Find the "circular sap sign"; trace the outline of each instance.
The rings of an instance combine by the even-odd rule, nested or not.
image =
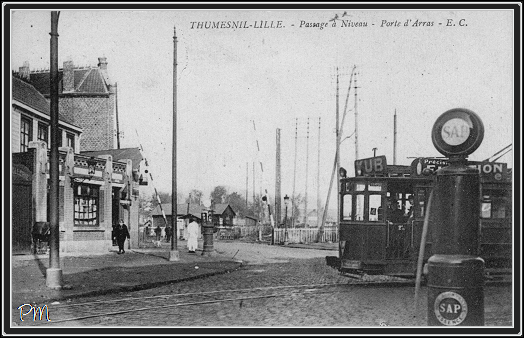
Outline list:
[[[468,307],[466,302],[464,298],[459,294],[454,292],[448,291],[449,292],[444,292],[438,295],[434,303],[434,312],[437,319],[444,325],[449,326],[453,326],[458,325],[464,321],[467,315],[468,311]]]
[[[484,129],[483,124],[478,115],[467,109],[457,108],[446,111],[438,118],[433,127],[432,134],[432,140],[434,145],[438,151],[446,156],[467,156],[477,149],[481,144],[484,134]]]
[[[450,145],[455,146],[460,145],[467,141],[469,137],[472,126],[465,120],[458,118],[453,118],[445,122],[441,130],[441,137],[444,142]]]

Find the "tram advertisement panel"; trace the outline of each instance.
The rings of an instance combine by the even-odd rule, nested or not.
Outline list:
[[[475,168],[480,172],[482,178],[488,181],[494,181],[496,182],[504,180],[508,175],[506,163],[488,162],[469,161],[468,166]],[[411,173],[413,177],[430,175],[440,168],[445,167],[449,165],[449,160],[445,158],[440,159],[438,158],[416,158],[411,165]]]
[[[379,156],[375,157],[356,160],[355,163],[355,176],[370,176],[386,174],[387,172],[387,165],[386,156]]]

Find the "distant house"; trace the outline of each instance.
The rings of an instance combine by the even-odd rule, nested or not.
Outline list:
[[[212,210],[213,223],[219,226],[230,227],[234,226],[233,219],[235,216],[236,218],[236,214],[233,210],[229,204],[215,204],[211,206],[210,210]]]
[[[259,221],[258,218],[257,218],[253,216],[245,216],[245,226],[255,226],[257,225]]]

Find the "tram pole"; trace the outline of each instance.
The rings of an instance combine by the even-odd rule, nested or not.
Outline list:
[[[50,246],[49,267],[46,271],[46,286],[53,289],[61,289],[63,284],[62,275],[62,269],[60,268],[59,247],[59,161],[58,143],[59,131],[58,103],[59,99],[58,94],[58,84],[59,80],[58,73],[58,28],[59,12],[52,10],[51,15],[50,62],[50,122],[51,136],[50,159],[50,184],[49,207],[50,233],[49,246]]]
[[[476,114],[466,109],[451,109],[440,116],[434,124],[432,132],[432,140],[437,150],[449,158],[450,166],[439,169],[436,173],[436,180],[433,192],[435,201],[431,210],[431,217],[434,221],[433,228],[432,250],[433,254],[428,261],[428,326],[484,326],[484,261],[479,256],[479,219],[480,175],[478,170],[467,166],[467,156],[477,149],[483,140],[484,130],[482,122]]]
[[[174,27],[174,35],[173,39],[174,43],[173,78],[173,134],[172,157],[172,195],[171,202],[172,206],[171,215],[171,228],[173,232],[171,239],[171,248],[169,256],[169,261],[179,261],[179,254],[177,246],[178,237],[177,220],[177,162],[176,157],[177,153],[176,149],[177,145],[177,94],[177,46],[176,27]]]

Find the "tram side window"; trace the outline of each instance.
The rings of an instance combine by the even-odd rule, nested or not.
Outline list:
[[[481,208],[481,217],[486,218],[501,219],[506,217],[506,200],[504,196],[504,191],[496,190],[487,190],[483,192]]]
[[[380,195],[369,195],[369,221],[373,222],[377,222],[382,221],[384,216],[382,202],[382,196]]]
[[[352,220],[353,211],[352,208],[352,196],[351,194],[347,194],[343,196],[343,207],[342,205],[343,211],[342,209],[343,214],[342,219],[345,220]]]

